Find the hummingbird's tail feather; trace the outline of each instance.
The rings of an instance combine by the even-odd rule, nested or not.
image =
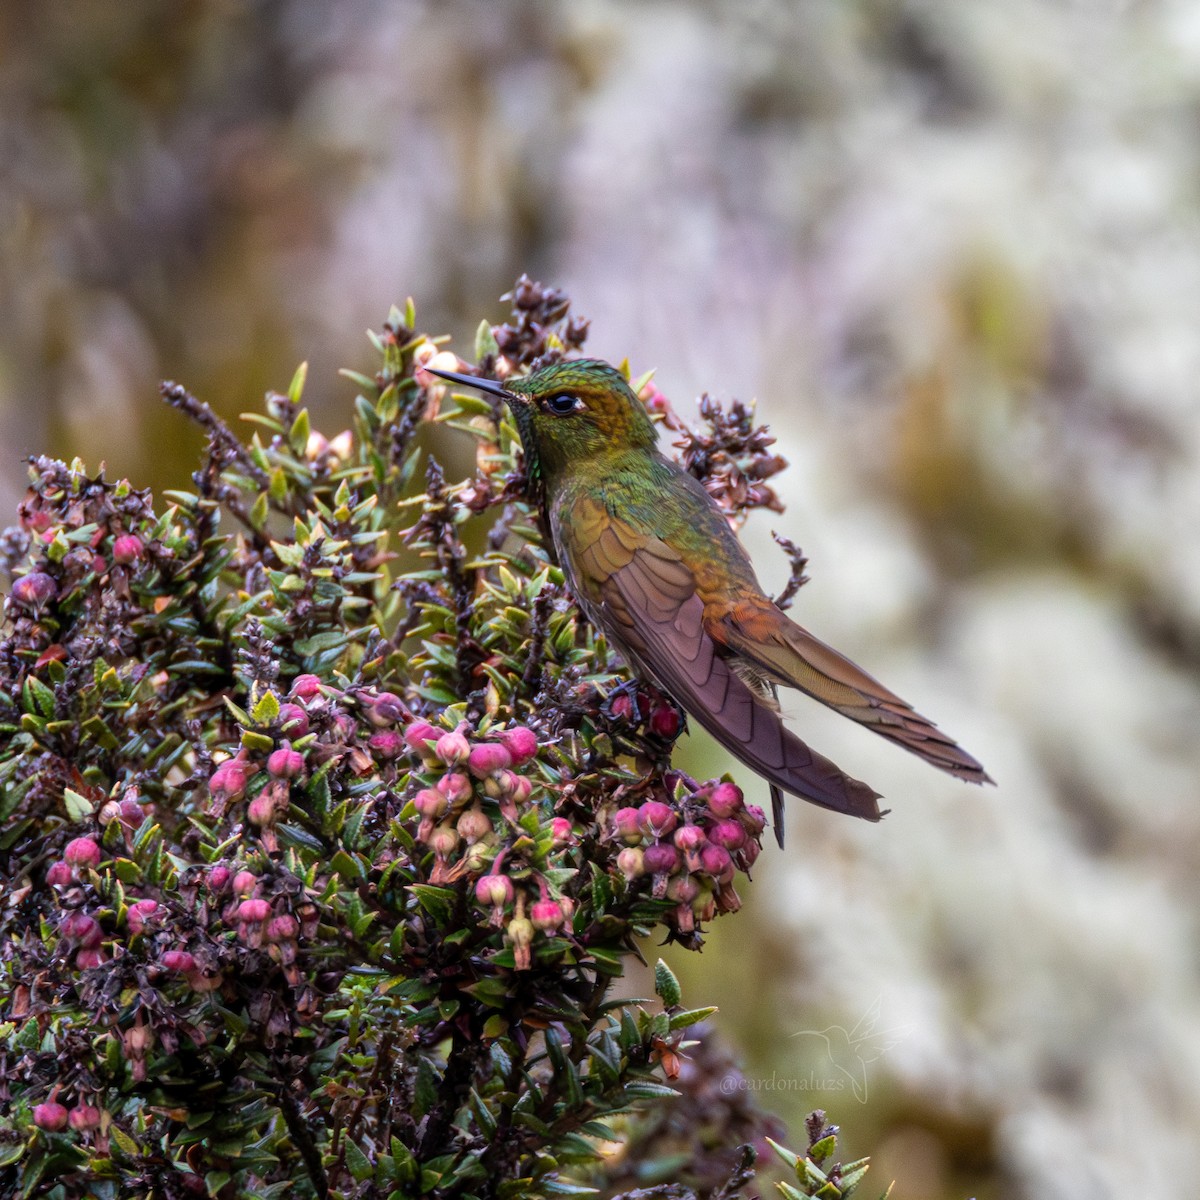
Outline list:
[[[981,764],[919,712],[841,654],[792,621],[770,603],[739,602],[709,627],[722,644],[766,674],[769,681],[797,688],[961,780],[979,783],[992,783]]]
[[[783,725],[780,715],[756,696],[720,653],[704,626],[704,606],[680,571],[677,579],[669,561],[641,551],[612,573],[602,590],[606,614],[620,628],[623,645],[635,656],[638,667],[653,677],[724,747],[773,786],[830,809],[874,821],[880,820],[879,794],[816,752]],[[777,836],[782,842],[781,814],[776,806]]]

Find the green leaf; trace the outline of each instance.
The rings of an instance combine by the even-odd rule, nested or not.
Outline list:
[[[477,362],[489,355],[499,355],[499,347],[490,324],[487,320],[482,320],[476,331],[474,345],[474,355]]]
[[[669,1027],[671,1031],[690,1026],[706,1019],[719,1010],[715,1006],[710,1006],[697,1009],[689,1010],[672,1015],[669,1021]]]
[[[414,884],[411,889],[421,907],[440,925],[448,924],[452,918],[458,899],[458,894],[455,890],[434,885],[424,884]]]
[[[93,815],[95,810],[93,805],[82,795],[70,788],[64,788],[63,797],[65,806],[68,816],[72,822],[81,821]]]
[[[262,725],[270,724],[278,717],[280,709],[279,699],[272,690],[267,690],[259,699],[252,709],[252,716],[255,723]]]
[[[352,1139],[347,1138],[344,1143],[346,1154],[346,1164],[356,1182],[363,1182],[372,1177],[374,1173],[373,1165],[359,1146]]]
[[[655,991],[667,1008],[676,1007],[681,1001],[681,989],[676,977],[667,964],[660,958],[657,962],[655,968]]]

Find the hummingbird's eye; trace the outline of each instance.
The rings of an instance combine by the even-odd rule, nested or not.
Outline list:
[[[581,410],[583,406],[582,401],[576,396],[565,393],[550,396],[544,403],[546,410],[557,416],[565,416]]]

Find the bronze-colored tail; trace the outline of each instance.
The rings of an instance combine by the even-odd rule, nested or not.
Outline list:
[[[979,762],[923,715],[841,654],[793,622],[771,604],[739,604],[712,628],[714,635],[732,652],[750,662],[775,683],[795,687],[959,779],[980,783],[992,782]]]

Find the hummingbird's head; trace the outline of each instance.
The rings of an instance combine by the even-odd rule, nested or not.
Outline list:
[[[551,364],[527,375],[501,383],[462,374],[434,370],[430,372],[456,383],[504,398],[513,413],[525,451],[529,473],[543,483],[550,482],[570,466],[598,458],[612,450],[637,447],[652,448],[656,443],[656,433],[643,405],[619,371],[604,361],[593,359],[575,359]]]

